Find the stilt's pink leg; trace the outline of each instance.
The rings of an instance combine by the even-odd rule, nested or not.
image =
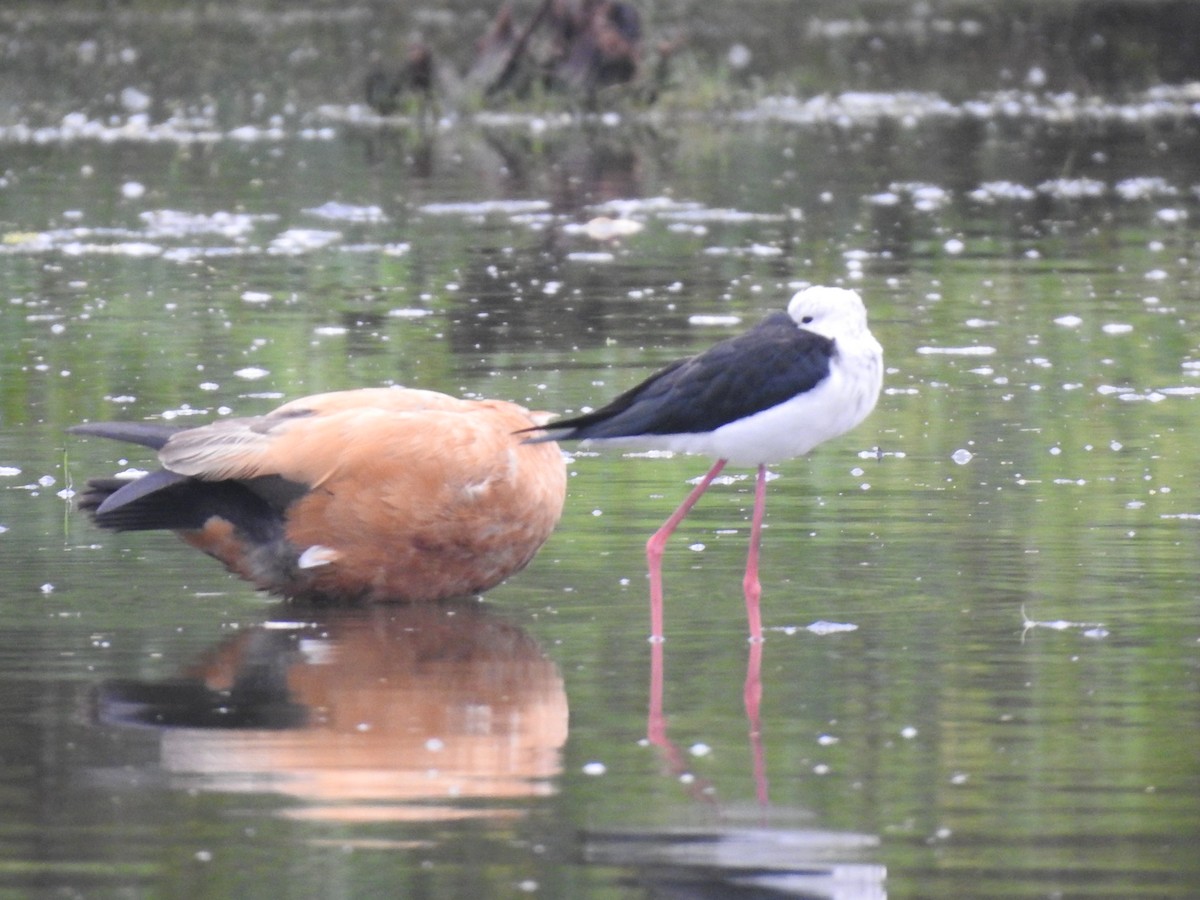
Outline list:
[[[652,641],[663,641],[663,596],[661,562],[667,540],[724,467],[728,461],[722,459],[716,462],[667,521],[651,536],[646,545],[646,553],[650,578]]]
[[[766,477],[767,470],[765,465],[760,465],[758,469],[749,550],[743,585],[749,626],[750,640],[757,643],[763,641],[760,606],[761,587],[758,575],[758,564],[765,505]]]
[[[664,689],[664,665],[662,642],[655,642],[651,649],[651,670],[649,692],[647,732],[647,738],[652,745],[659,747],[666,751],[672,751],[673,747],[668,740],[663,701]]]

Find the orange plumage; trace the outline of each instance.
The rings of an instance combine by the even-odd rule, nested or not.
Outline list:
[[[97,423],[73,427],[72,432],[128,440],[157,449],[163,469],[136,480],[94,479],[79,501],[100,526],[120,530],[170,529],[260,588],[289,597],[338,601],[421,601],[463,596],[486,590],[525,566],[551,533],[560,516],[565,495],[565,466],[556,444],[527,444],[517,432],[544,424],[546,418],[506,401],[459,399],[426,390],[378,388],[320,394],[287,403],[262,417],[228,419],[181,430],[150,423]]]

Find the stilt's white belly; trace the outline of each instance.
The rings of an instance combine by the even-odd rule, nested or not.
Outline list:
[[[707,433],[685,433],[595,440],[606,445],[668,450],[708,456],[747,466],[778,462],[804,455],[821,443],[844,434],[862,422],[875,406],[882,384],[882,362],[880,354],[864,353],[853,358],[837,357],[828,377],[812,389],[771,408],[735,421]]]

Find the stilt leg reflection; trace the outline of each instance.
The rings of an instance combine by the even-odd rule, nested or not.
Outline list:
[[[647,741],[661,751],[668,773],[679,778],[691,774],[683,753],[668,735],[664,702],[665,673],[664,646],[663,642],[652,642],[647,727]],[[751,642],[744,686],[744,701],[749,730],[756,798],[760,806],[765,807],[769,804],[768,784],[762,740],[760,711],[762,695],[761,671],[763,647],[762,642]],[[690,779],[689,794],[694,798],[716,803],[715,791],[709,782],[701,779]]]
[[[761,670],[763,650],[763,644],[761,640],[750,642],[746,676],[744,687],[744,701],[749,730],[749,739],[751,748],[756,795],[759,805],[765,807],[769,804],[768,783],[762,738],[760,709],[762,696]]]
[[[681,779],[692,774],[682,752],[668,737],[664,707],[664,646],[662,641],[651,642],[651,667],[648,708],[647,741],[661,751],[668,773]],[[709,781],[692,777],[688,779],[688,792],[694,799],[715,802],[715,793]]]

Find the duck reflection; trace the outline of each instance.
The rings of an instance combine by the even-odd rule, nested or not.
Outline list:
[[[111,681],[97,688],[94,711],[102,724],[161,728],[160,759],[165,771],[209,790],[281,793],[307,802],[293,817],[348,821],[455,818],[514,814],[514,810],[461,805],[473,799],[519,799],[551,794],[568,728],[568,708],[563,679],[527,632],[488,613],[476,603],[326,612],[301,622],[270,622],[218,645],[179,678],[165,682]]]

